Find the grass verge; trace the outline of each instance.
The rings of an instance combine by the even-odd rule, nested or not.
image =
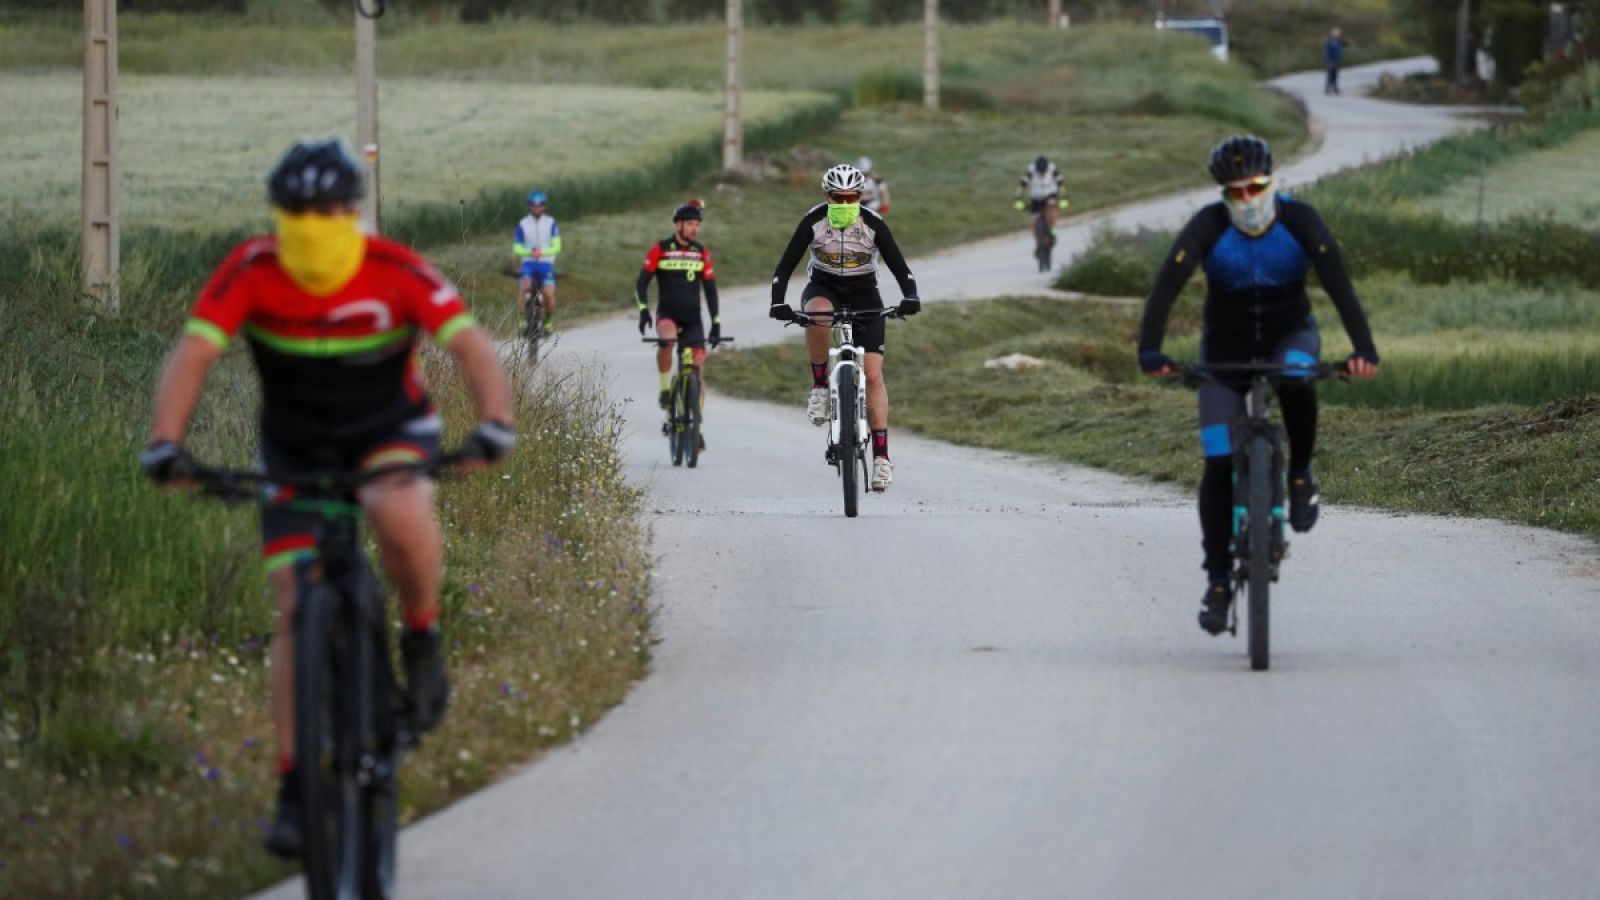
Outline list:
[[[1132,352],[1140,311],[1138,305],[1031,298],[1003,299],[933,308],[893,329],[886,371],[892,390],[894,425],[963,444],[1039,455],[1161,481],[1198,483],[1200,463],[1192,392],[1138,378]],[[1317,463],[1324,496],[1329,502],[1449,515],[1489,516],[1576,532],[1600,540],[1600,460],[1584,449],[1600,436],[1600,392],[1571,390],[1560,383],[1543,384],[1532,403],[1490,402],[1468,407],[1433,408],[1411,372],[1419,365],[1408,344],[1385,344],[1385,369],[1376,386],[1393,379],[1392,401],[1357,406],[1367,385],[1351,384],[1325,392]],[[723,354],[718,360],[717,389],[775,402],[797,402],[807,384],[804,349],[797,341]],[[1191,357],[1198,330],[1198,309],[1191,303],[1176,310],[1172,325],[1174,356]],[[984,369],[983,361],[1013,353],[1029,354],[1046,362],[1032,370]],[[1447,361],[1453,377],[1481,367],[1477,359],[1453,357]],[[1395,282],[1394,299],[1401,304],[1419,289]],[[1524,365],[1519,378],[1540,379],[1539,367]],[[1574,298],[1551,295],[1548,306],[1567,306]],[[1329,357],[1340,352],[1333,334],[1327,332]],[[1435,288],[1434,303],[1448,305],[1449,295]]]

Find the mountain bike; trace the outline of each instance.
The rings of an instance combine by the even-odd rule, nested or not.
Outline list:
[[[860,362],[864,352],[853,342],[853,325],[874,319],[902,317],[895,308],[820,312],[796,311],[793,321],[797,325],[829,324],[833,332],[833,345],[829,351],[829,422],[825,459],[840,475],[846,517],[857,517],[861,485],[870,479],[867,448],[870,437],[866,416],[865,376]]]
[[[703,383],[698,366],[694,365],[693,348],[680,345],[675,371],[669,386],[669,400],[666,419],[662,427],[662,434],[668,438],[670,456],[674,466],[686,465],[690,468],[697,467],[699,453],[702,447],[700,432],[703,420]],[[642,342],[668,348],[675,342],[659,338],[642,338]],[[724,336],[713,342],[708,342],[713,349],[722,343],[731,342],[734,338]]]
[[[1196,387],[1207,383],[1233,387],[1218,375],[1230,373],[1250,375],[1244,417],[1233,426],[1233,527],[1232,550],[1236,562],[1233,573],[1235,596],[1242,594],[1247,598],[1247,646],[1252,670],[1263,671],[1270,667],[1270,585],[1278,580],[1280,564],[1289,555],[1284,530],[1285,465],[1283,457],[1284,431],[1269,415],[1274,381],[1308,382],[1347,375],[1345,363],[1287,364],[1256,362],[1179,365],[1175,371],[1187,386]],[[1239,603],[1230,606],[1228,632],[1237,635]]]
[[[431,477],[466,458],[459,450],[430,462],[391,465],[360,473],[333,472],[307,477],[283,478],[255,471],[200,467],[194,478],[203,493],[231,503],[256,500],[316,514],[316,556],[295,565],[294,670],[295,771],[301,796],[302,859],[308,897],[314,900],[388,900],[395,881],[397,814],[397,771],[402,757],[420,741],[399,691],[389,650],[389,627],[382,590],[362,549],[358,527],[362,512],[352,496],[362,484],[396,472],[412,472]]]
[[[1055,235],[1041,204],[1032,213],[1032,231],[1035,242],[1034,255],[1038,264],[1038,271],[1042,273],[1050,271],[1053,248],[1055,244]]]
[[[531,291],[528,297],[522,301],[522,337],[526,343],[529,362],[537,362],[540,345],[546,334],[546,320],[542,293],[545,277],[543,272],[536,270],[531,273]]]

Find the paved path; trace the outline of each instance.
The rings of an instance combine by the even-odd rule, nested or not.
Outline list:
[[[1590,547],[1571,537],[1495,523],[1329,509],[1314,535],[1296,541],[1274,612],[1274,671],[1250,674],[1239,639],[1208,639],[1192,624],[1200,583],[1197,521],[1187,492],[894,434],[899,480],[887,496],[867,498],[856,521],[840,516],[838,488],[799,402],[783,408],[713,397],[709,449],[699,470],[671,469],[656,428],[655,377],[629,320],[563,334],[565,362],[601,366],[618,398],[632,397],[628,471],[651,492],[662,637],[652,674],[588,734],[513,777],[406,830],[402,840],[402,898],[1133,897],[1579,897],[1600,891],[1600,709],[1600,568]],[[1442,110],[1385,105],[1356,96],[1385,66],[1347,70],[1345,98],[1322,98],[1320,72],[1286,78],[1327,131],[1320,149],[1286,169],[1290,184],[1442,136],[1465,124]],[[1030,238],[1018,234],[913,263],[920,281],[944,299],[1044,291],[1046,278],[1030,271]],[[726,329],[745,345],[785,335],[764,317],[764,289],[727,292]],[[1110,216],[1120,225],[1176,226],[1210,191],[1129,207]],[[1084,245],[1090,230],[1085,222],[1061,229],[1069,252]]]

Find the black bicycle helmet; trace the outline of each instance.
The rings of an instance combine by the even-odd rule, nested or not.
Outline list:
[[[704,215],[702,205],[695,201],[689,201],[675,209],[673,216],[674,223],[685,220],[703,221]]]
[[[1270,148],[1266,141],[1253,135],[1234,135],[1220,142],[1212,152],[1208,169],[1214,178],[1220,185],[1258,175],[1270,175],[1272,171],[1272,156]]]
[[[312,207],[352,203],[361,198],[365,192],[363,167],[345,142],[337,137],[323,140],[300,140],[285,152],[268,176],[268,198],[273,205],[292,212],[300,212]]]
[[[1044,174],[1047,170],[1049,165],[1049,161],[1047,157],[1040,155],[1035,159],[1033,166],[1034,170],[1040,174]]]

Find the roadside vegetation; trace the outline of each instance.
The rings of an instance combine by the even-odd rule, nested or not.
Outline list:
[[[265,214],[259,175],[293,135],[338,127],[348,71],[349,25],[124,15],[126,195],[121,315],[105,316],[79,304],[72,214],[77,140],[62,111],[78,59],[76,17],[0,13],[0,96],[31,125],[7,133],[0,176],[0,417],[0,540],[15,550],[0,561],[0,787],[0,896],[196,898],[233,895],[285,873],[256,848],[270,805],[273,762],[262,687],[272,611],[262,593],[254,512],[151,490],[135,471],[155,375],[203,276]],[[560,290],[564,316],[627,308],[641,250],[670,231],[670,210],[688,194],[708,199],[707,236],[726,284],[764,280],[799,214],[817,200],[816,175],[831,162],[870,154],[892,184],[896,233],[913,254],[1025,226],[1009,203],[1017,175],[1038,152],[1062,159],[1075,211],[1195,184],[1204,174],[1192,161],[1225,130],[1258,129],[1290,149],[1302,139],[1303,117],[1286,99],[1256,89],[1243,69],[1216,65],[1202,48],[1129,26],[1052,33],[1011,23],[948,29],[945,111],[917,107],[918,28],[778,28],[747,46],[747,84],[776,90],[746,137],[753,164],[745,175],[717,177],[718,121],[707,91],[720,83],[721,27],[425,27],[414,19],[384,33],[386,139],[385,231],[427,248],[490,326],[512,333],[509,236],[529,186],[546,188],[567,238]],[[582,730],[618,700],[649,663],[649,556],[636,493],[621,480],[614,419],[598,387],[565,381],[524,394],[519,452],[504,470],[443,486],[448,572],[445,625],[457,695],[451,718],[404,770],[405,811],[415,817]],[[251,458],[256,390],[246,353],[235,348],[213,374],[191,441],[202,458],[242,464]],[[470,419],[445,359],[428,357],[451,424]]]
[[[1396,161],[1328,179],[1305,193],[1327,218],[1344,246],[1385,362],[1376,382],[1327,384],[1317,463],[1329,502],[1429,513],[1494,517],[1600,537],[1600,459],[1587,450],[1600,436],[1600,308],[1593,302],[1600,283],[1600,231],[1557,221],[1546,212],[1489,223],[1482,230],[1447,220],[1429,207],[1483,168],[1513,174],[1544,154],[1569,154],[1592,139],[1600,122],[1593,114],[1489,135],[1458,137]],[[1140,376],[1134,352],[1142,303],[1171,233],[1101,234],[1090,251],[1064,274],[1059,286],[1090,295],[1082,298],[1010,298],[932,310],[896,329],[891,361],[896,422],[943,439],[1031,453],[1165,481],[1193,482],[1199,473],[1192,392]],[[790,344],[724,355],[719,362],[719,390],[794,403],[804,382],[803,349]],[[1173,312],[1165,349],[1177,359],[1193,359],[1198,351],[1202,287],[1196,277]],[[1342,358],[1350,349],[1326,298],[1314,291],[1328,359]],[[984,369],[984,361],[1014,352],[1044,360],[1038,369]],[[1554,209],[1566,201],[1546,193]]]

